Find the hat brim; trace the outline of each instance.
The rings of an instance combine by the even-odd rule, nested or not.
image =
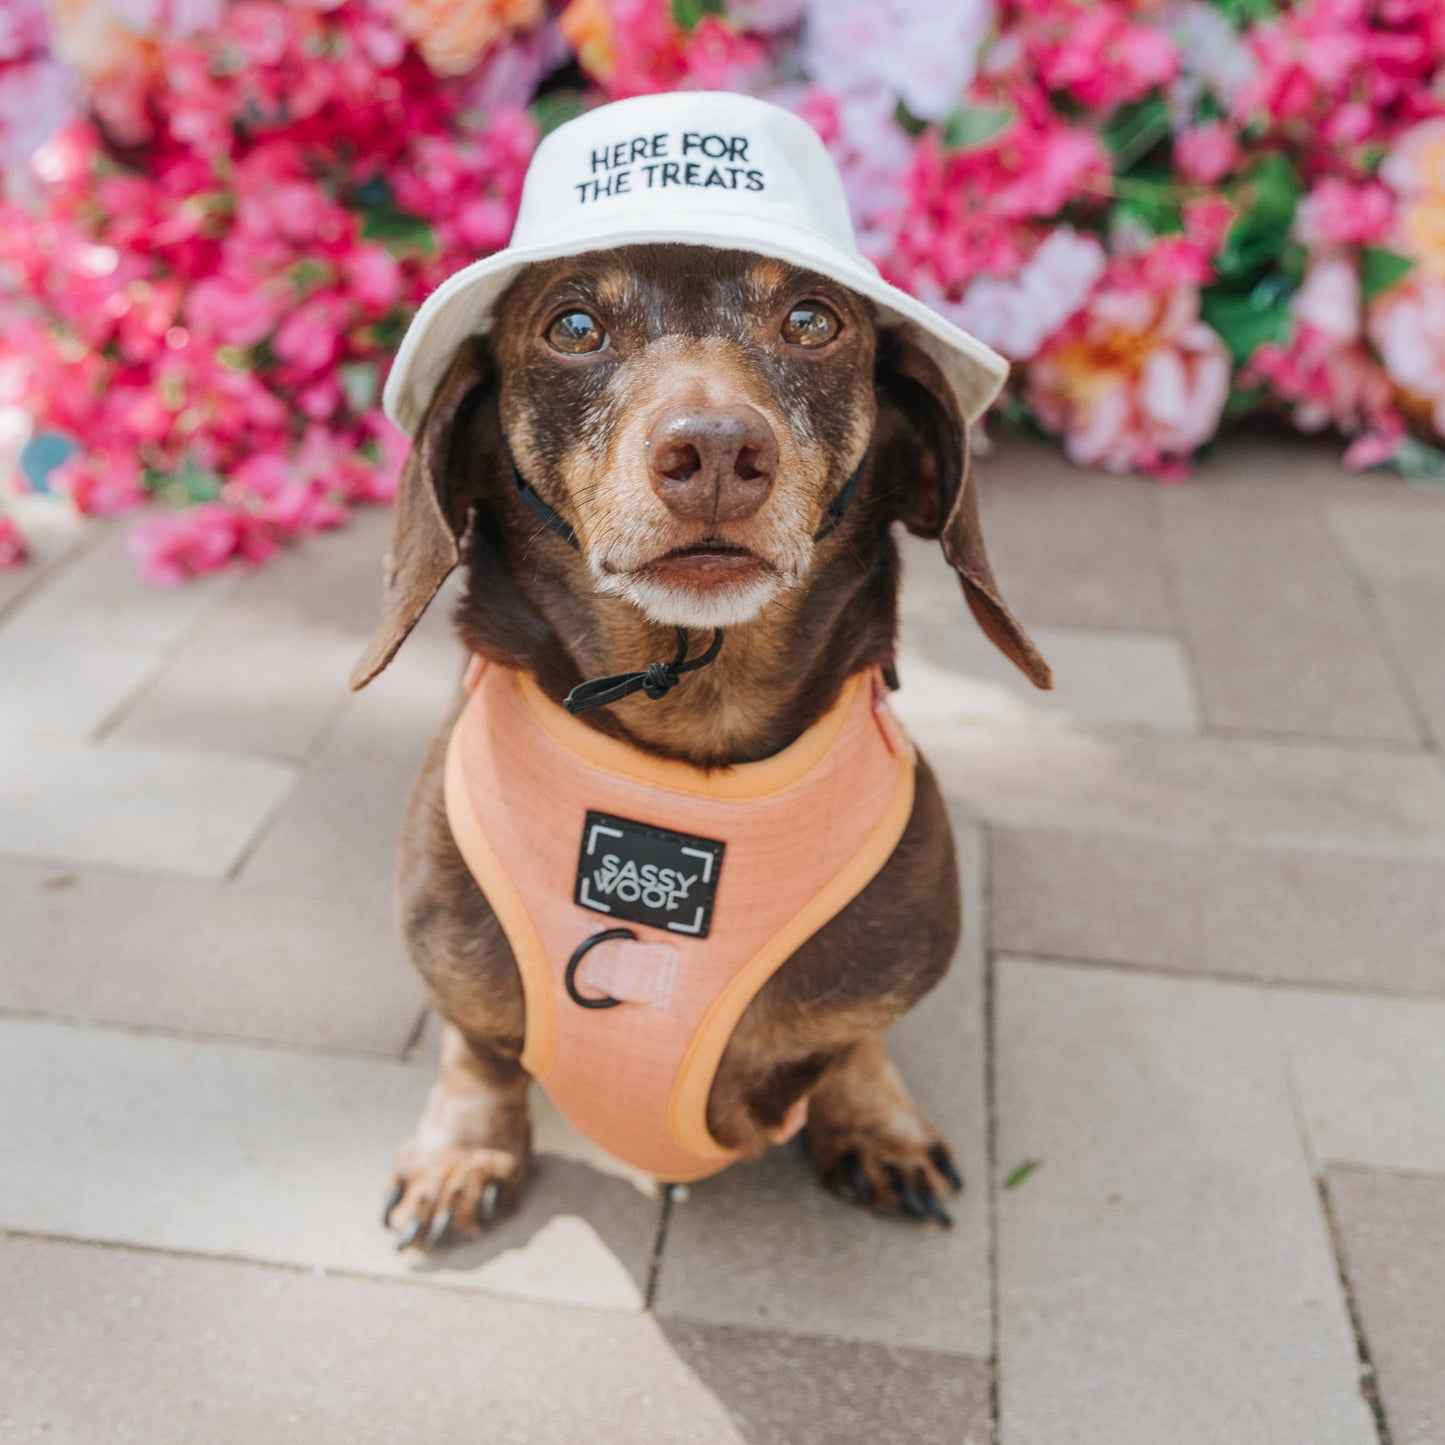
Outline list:
[[[638,218],[612,231],[592,231],[541,245],[508,248],[477,261],[448,278],[420,307],[401,344],[384,390],[383,405],[392,422],[413,436],[458,346],[468,337],[489,332],[496,301],[521,271],[532,264],[630,245],[662,243],[740,250],[787,262],[829,277],[876,303],[881,322],[906,322],[917,328],[916,340],[939,365],[957,397],[961,412],[972,423],[993,403],[1008,376],[1008,364],[1002,357],[912,296],[885,281],[865,258],[842,249],[819,233],[766,222],[758,217],[709,216],[707,233],[661,216],[652,226]]]

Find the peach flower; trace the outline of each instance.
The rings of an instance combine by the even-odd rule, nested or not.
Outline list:
[[[1421,268],[1373,302],[1367,321],[1369,336],[1393,382],[1405,393],[1405,409],[1427,413],[1436,434],[1445,435],[1445,280]]]
[[[1137,469],[1172,478],[1180,473],[1184,460],[1215,433],[1229,393],[1231,368],[1228,351],[1218,334],[1200,318],[1198,287],[1187,282],[1162,290],[1139,279],[1125,279],[1123,284],[1102,287],[1091,302],[1035,359],[1028,372],[1028,400],[1045,427],[1064,436],[1066,452],[1075,463],[1122,472]]]
[[[1397,193],[1402,203],[1399,221],[1401,241],[1408,254],[1435,277],[1445,279],[1445,117],[1435,117],[1416,126],[1402,136],[1381,167],[1381,177]]]
[[[402,0],[397,16],[398,24],[414,41],[430,69],[439,76],[454,76],[470,72],[491,47],[512,33],[528,31],[540,22],[544,9],[543,0]]]

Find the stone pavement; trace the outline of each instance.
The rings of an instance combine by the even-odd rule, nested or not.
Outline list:
[[[136,583],[116,530],[71,526],[37,500],[24,504],[40,561],[0,580],[0,1441],[209,1445],[437,1440],[942,1445],[1443,1445],[1445,1425],[1445,500],[1339,471],[1327,449],[1252,436],[1227,443],[1183,489],[1075,472],[1044,447],[1013,438],[982,466],[986,527],[1001,585],[1058,669],[1057,694],[1035,695],[988,651],[932,548],[910,543],[900,709],[945,780],[964,850],[970,930],[949,981],[895,1032],[900,1066],[954,1141],[969,1182],[951,1233],[869,1218],[823,1193],[791,1147],[667,1201],[541,1110],[539,1168],[522,1212],[488,1239],[433,1260],[397,1256],[376,1220],[386,1168],[429,1086],[433,1037],[389,921],[389,877],[403,795],[460,664],[439,614],[369,693],[348,699],[342,681],[375,616],[384,516],[305,545],[266,571],[162,594]]]

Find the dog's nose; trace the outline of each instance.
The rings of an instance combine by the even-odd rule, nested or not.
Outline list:
[[[778,442],[766,419],[751,405],[681,408],[668,411],[659,418],[648,437],[647,450],[652,486],[673,514],[688,521],[740,521],[756,512],[772,488],[778,461]]]

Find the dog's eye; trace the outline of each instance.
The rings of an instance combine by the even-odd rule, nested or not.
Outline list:
[[[781,335],[789,344],[812,348],[827,344],[836,336],[841,328],[841,321],[831,309],[819,302],[803,302],[793,308],[782,326]]]
[[[583,310],[572,310],[562,314],[553,321],[547,332],[549,343],[558,351],[571,355],[578,355],[600,351],[607,341],[607,333],[590,313]]]

